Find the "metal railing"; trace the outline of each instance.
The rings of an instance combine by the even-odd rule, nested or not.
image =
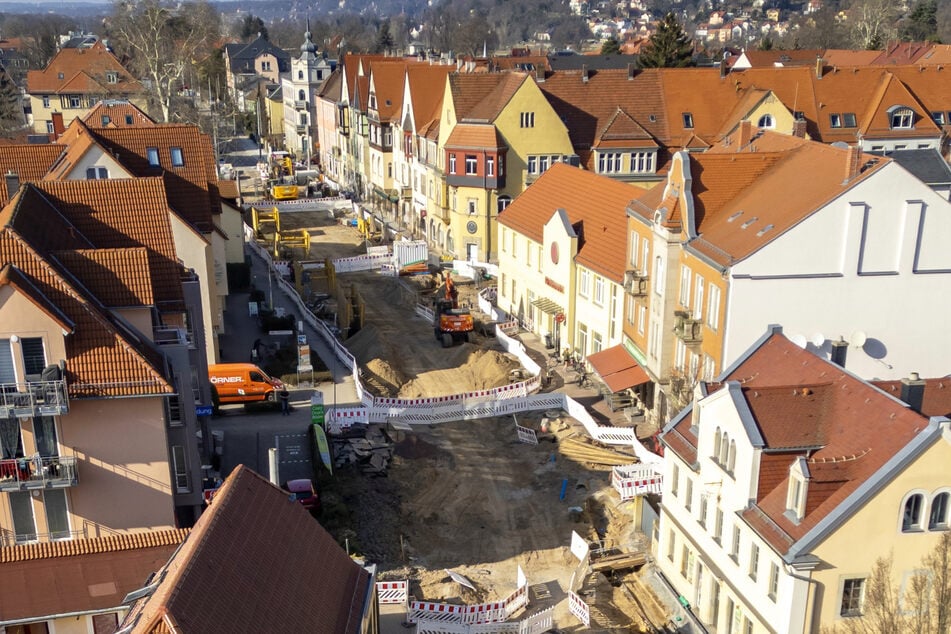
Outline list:
[[[53,381],[43,381],[0,384],[0,418],[15,417],[32,417],[38,415],[60,415],[68,412],[68,396],[65,380],[55,380]]]
[[[78,484],[77,462],[75,456],[62,456],[46,457],[35,456],[0,460],[0,492],[14,492],[28,490],[48,488],[62,488],[74,486]]]
[[[185,328],[164,326],[153,328],[154,342],[158,345],[191,345],[192,341],[189,333]]]
[[[73,530],[56,531],[45,533],[29,532],[17,534],[15,530],[0,528],[0,547],[7,547],[35,543],[45,543],[81,539],[90,539],[120,535],[126,532],[113,529],[84,519],[82,523],[82,528]]]

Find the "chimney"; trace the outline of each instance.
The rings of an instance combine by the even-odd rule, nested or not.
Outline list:
[[[822,79],[825,60],[821,56],[817,56],[815,68],[816,78],[818,79]]]
[[[848,182],[860,173],[863,153],[860,147],[857,145],[848,147],[847,162],[844,184],[848,183]]]
[[[924,380],[921,380],[917,372],[911,372],[908,378],[901,379],[901,392],[900,396],[901,400],[908,404],[910,408],[919,413],[922,413],[923,398],[926,384]]]
[[[7,194],[7,199],[11,198],[16,194],[20,187],[20,180],[18,174],[10,170],[4,176],[6,182]]]
[[[633,63],[629,63],[627,66],[627,77],[629,81],[634,79],[635,75],[636,65]]]
[[[846,357],[849,344],[841,336],[838,340],[831,343],[831,362],[843,368],[844,368],[846,363]]]
[[[805,119],[796,119],[793,123],[792,132],[792,136],[804,139],[806,135],[807,123]]]
[[[737,150],[740,151],[752,141],[752,122],[745,120],[740,122]]]
[[[587,65],[585,64],[586,65],[582,65],[581,73],[582,81],[583,83],[587,83],[589,79],[589,73]]]
[[[544,68],[537,64],[534,69],[535,79],[537,83],[544,83],[546,77]]]
[[[729,68],[727,64],[727,61],[724,57],[719,63],[719,70],[721,79],[727,76],[728,72],[729,72]]]

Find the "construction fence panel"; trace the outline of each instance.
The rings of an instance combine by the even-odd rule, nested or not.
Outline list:
[[[410,603],[407,618],[407,622],[414,623],[421,619],[446,623],[455,623],[464,624],[463,619],[463,615],[468,606],[459,605],[435,602],[414,601]]]
[[[541,634],[550,630],[553,626],[553,614],[554,608],[547,609],[532,615],[519,622],[519,634]]]
[[[590,627],[590,610],[588,606],[579,595],[572,591],[568,593],[569,603],[569,611],[587,627]]]
[[[416,634],[439,634],[443,633],[454,634],[468,634],[470,625],[460,623],[450,623],[428,619],[418,619],[416,622]]]
[[[629,500],[650,493],[660,494],[662,489],[662,474],[654,469],[654,465],[646,464],[635,464],[624,466],[613,466],[611,481],[613,486],[618,492],[622,500]]]
[[[375,255],[363,255],[344,258],[339,258],[332,261],[337,273],[341,273],[372,270],[378,270],[385,264],[392,264],[392,257],[388,254],[377,254]]]
[[[384,604],[406,604],[408,600],[408,581],[397,581],[377,582],[376,585],[377,594],[379,603]]]

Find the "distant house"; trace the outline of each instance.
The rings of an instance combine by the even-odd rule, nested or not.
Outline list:
[[[231,632],[319,632],[325,634],[376,634],[379,630],[374,572],[353,561],[312,516],[285,492],[244,466],[239,466],[223,484],[181,548],[153,575],[154,582],[136,593],[142,597],[133,601],[122,630],[137,634]]]
[[[60,134],[75,117],[83,117],[100,101],[106,99],[121,99],[130,101],[145,109],[147,92],[143,85],[129,73],[100,40],[87,48],[66,48],[59,51],[43,71],[29,71],[27,75],[27,86],[33,118],[33,129],[39,133]]]
[[[264,77],[272,83],[279,84],[282,77],[290,72],[290,55],[282,49],[271,44],[265,37],[260,36],[248,44],[236,43],[225,45],[224,50],[225,71],[229,90],[234,98],[244,79],[256,76]]]

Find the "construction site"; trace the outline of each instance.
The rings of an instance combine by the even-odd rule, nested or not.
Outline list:
[[[638,521],[649,499],[644,496],[623,500],[612,480],[612,469],[639,462],[631,447],[601,444],[564,408],[550,407],[491,417],[426,424],[377,424],[333,439],[336,462],[332,485],[325,488],[323,502],[330,515],[321,520],[342,544],[378,566],[378,581],[406,581],[409,601],[470,605],[498,602],[527,587],[525,615],[551,609],[552,629],[563,631],[644,632],[678,631],[685,614],[653,569],[650,541]],[[398,243],[387,244],[371,223],[346,210],[288,211],[262,207],[247,212],[254,239],[294,286],[304,304],[333,331],[359,365],[361,382],[375,398],[434,399],[460,393],[503,388],[528,378],[523,362],[498,342],[498,320],[479,310],[479,293],[493,286],[495,280],[454,275],[451,265],[430,257],[425,268],[409,257],[403,270],[388,270],[388,265],[365,271],[347,271],[346,261],[392,254]],[[568,395],[602,425],[631,425],[602,405],[596,386],[580,387],[578,375],[532,334],[510,331],[541,372],[541,393]],[[346,508],[346,520],[336,524],[333,508]],[[581,597],[588,623],[571,600]],[[640,436],[655,430],[634,430]],[[579,554],[578,539],[586,546]]]

